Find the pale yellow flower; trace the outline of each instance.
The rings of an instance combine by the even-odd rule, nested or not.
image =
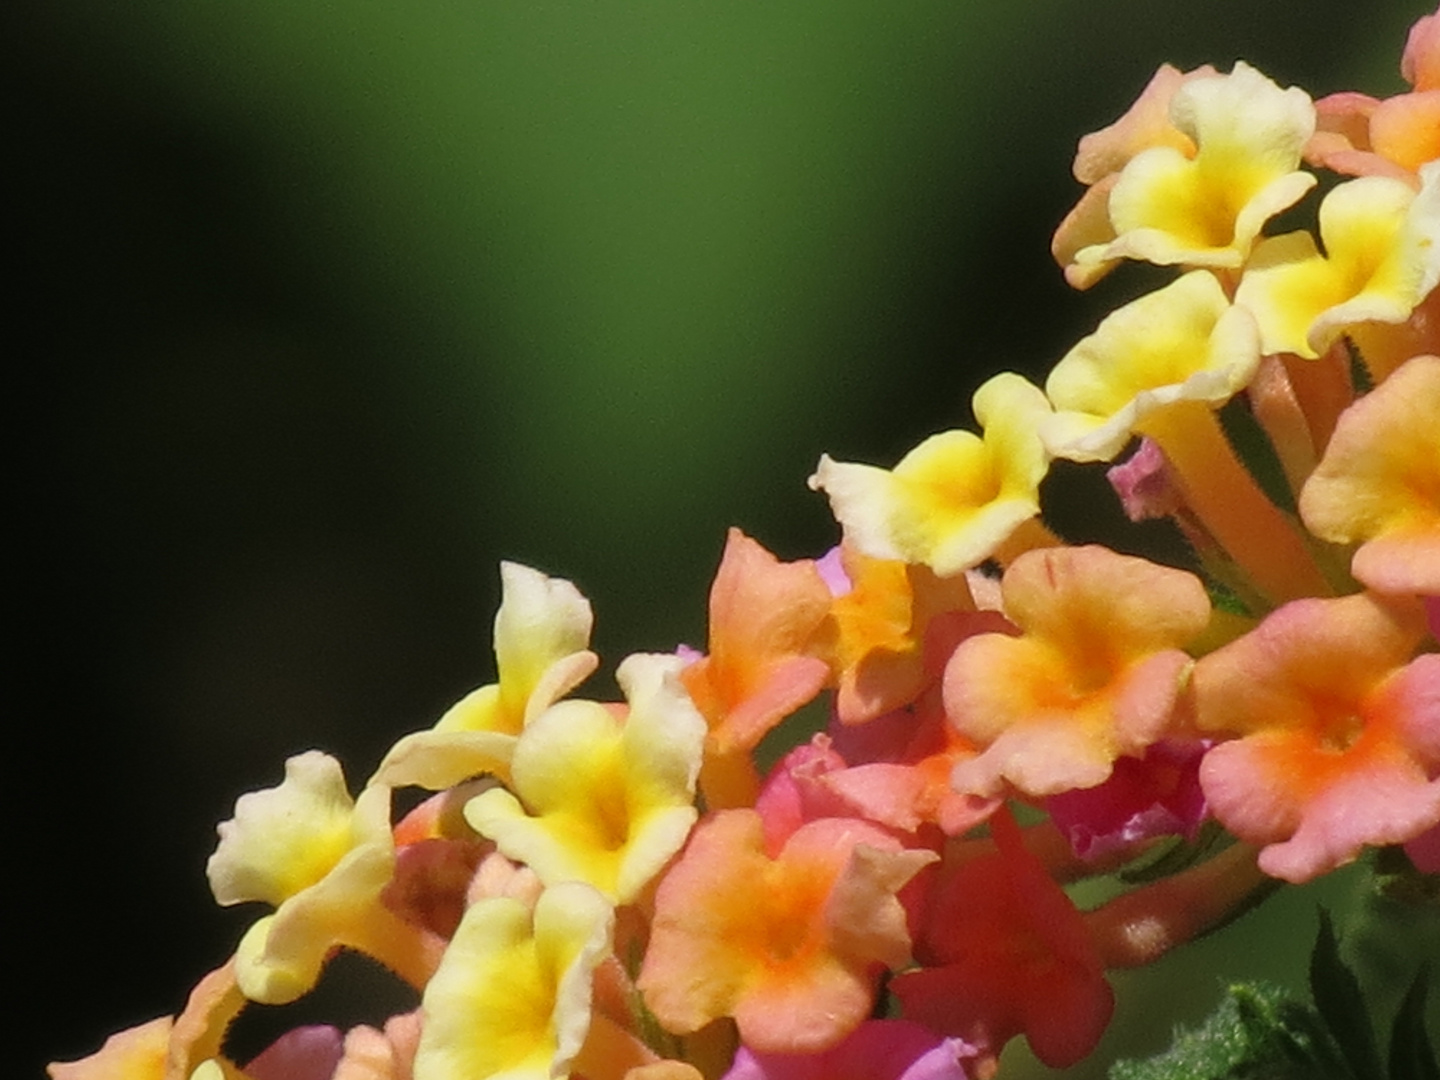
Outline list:
[[[975,392],[971,405],[984,436],[961,430],[940,433],[922,442],[891,470],[861,464],[839,463],[824,455],[809,485],[826,493],[849,546],[867,556],[926,565],[944,578],[984,562],[1022,524],[1039,515],[1039,487],[1050,462],[1035,432],[1050,410],[1042,392],[1016,374],[1004,373],[991,378]]]

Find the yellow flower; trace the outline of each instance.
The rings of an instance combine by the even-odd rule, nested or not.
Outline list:
[[[473,798],[465,808],[466,820],[510,858],[527,863],[546,886],[567,880],[582,880],[616,903],[629,903],[682,845],[697,816],[693,801],[707,727],[680,684],[678,657],[640,654],[626,659],[616,675],[631,705],[622,719],[617,708],[582,700],[561,701],[535,719],[519,737],[512,765],[512,792],[496,787]]]
[[[1125,258],[1209,268],[1239,268],[1267,220],[1298,201],[1316,182],[1313,176],[1297,169],[1303,149],[1315,128],[1315,112],[1310,97],[1296,87],[1283,90],[1259,72],[1240,61],[1230,74],[1186,80],[1174,92],[1169,109],[1174,126],[1196,145],[1193,155],[1173,145],[1154,146],[1135,155],[1123,168],[1109,195],[1108,212],[1116,239],[1077,251],[1074,262],[1080,267]]]
[[[430,942],[380,904],[379,894],[391,878],[396,857],[389,823],[389,788],[373,785],[352,802],[338,761],[314,750],[287,760],[285,780],[277,787],[240,796],[234,818],[218,826],[220,841],[206,868],[214,897],[222,906],[258,900],[276,907],[275,913],[260,918],[243,937],[236,954],[236,979],[245,997],[274,1005],[293,1000],[312,989],[331,950],[346,945],[374,956],[417,985],[424,983],[436,956]]]
[[[1048,470],[1048,458],[1036,434],[1037,424],[1050,412],[1043,393],[1016,374],[1002,373],[981,385],[971,403],[984,437],[958,430],[933,435],[905,456],[892,471],[866,465],[836,462],[824,455],[809,485],[826,493],[849,546],[867,556],[927,565],[944,578],[984,562],[1024,523],[1039,515],[1039,485]]]
[[[415,785],[439,791],[484,771],[505,775],[517,736],[526,723],[578,685],[594,671],[599,659],[587,647],[593,620],[590,605],[572,583],[515,563],[501,562],[502,601],[495,620],[494,643],[498,680],[463,697],[429,730],[405,736],[389,752],[372,780],[393,787]]]
[[[1294,232],[1262,241],[1256,247],[1237,290],[1236,301],[1256,314],[1265,353],[1290,352],[1312,359],[1324,353],[1348,328],[1363,322],[1403,323],[1440,280],[1440,163],[1422,168],[1423,185],[1418,195],[1406,182],[1388,177],[1366,177],[1341,184],[1329,193],[1319,208],[1319,226],[1324,255],[1308,232]]]
[[[422,1000],[423,1028],[414,1064],[414,1080],[546,1080],[567,1076],[591,1026],[592,972],[609,951],[614,910],[597,891],[579,882],[565,882],[545,889],[532,910],[521,901],[505,897],[481,899],[469,907]]]
[[[1042,422],[1041,436],[1050,454],[1077,461],[1109,460],[1117,456],[1150,414],[1184,399],[1221,405],[1248,384],[1261,360],[1257,330],[1249,313],[1230,304],[1218,280],[1209,272],[1197,270],[1112,312],[1091,335],[1081,340],[1051,369],[1045,391],[1057,412]]]

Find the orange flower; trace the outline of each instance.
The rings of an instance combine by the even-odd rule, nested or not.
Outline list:
[[[790,1053],[813,1052],[835,1044],[871,1013],[877,979],[885,968],[898,969],[910,961],[905,912],[895,894],[920,868],[936,858],[930,851],[907,851],[879,827],[852,819],[826,818],[800,825],[773,860],[766,853],[761,817],[751,809],[722,810],[701,822],[682,856],[659,884],[652,938],[637,982],[648,1006],[668,1030],[689,1035],[719,1017],[734,1016],[742,1042],[754,1050]]]
[[[947,666],[944,685],[945,709],[958,730],[984,749],[980,755],[957,766],[953,778],[958,789],[982,795],[1001,795],[1007,781],[1027,794],[1038,796],[1097,785],[1107,778],[1117,755],[1138,754],[1167,731],[1191,659],[1180,649],[1204,629],[1211,609],[1202,585],[1193,575],[1095,546],[1038,550],[1017,558],[1001,580],[1006,615],[1023,631],[1019,637],[996,633],[979,634],[962,642]]]
[[[811,559],[784,564],[758,543],[732,528],[709,596],[709,652],[682,671],[681,680],[708,725],[705,763],[699,780],[710,805],[748,805],[758,787],[747,753],[780,721],[816,697],[830,677],[830,666],[816,654],[824,649],[832,596]]]
[[[1353,92],[1336,93],[1316,102],[1317,130],[1304,151],[1307,161],[1347,175],[1382,175],[1408,180],[1413,184],[1420,165],[1440,157],[1440,13],[1423,16],[1412,26],[1401,62],[1401,73],[1413,90],[1384,100]]]
[[[1440,822],[1440,654],[1410,659],[1425,631],[1422,606],[1359,593],[1338,599],[1297,600],[1275,611],[1254,630],[1197,662],[1193,677],[1197,722],[1202,729],[1241,736],[1211,749],[1201,764],[1201,784],[1216,818],[1242,840],[1265,845],[1259,867],[1272,876],[1299,883],[1353,860],[1364,846],[1405,842]]]
[[[1369,587],[1382,592],[1440,595],[1440,455],[1435,436],[1440,429],[1440,357],[1424,356],[1411,359],[1342,414],[1322,460],[1302,490],[1298,507],[1307,526],[1320,538],[1342,543],[1360,543],[1352,562],[1352,573]]]
[[[836,549],[849,589],[834,598],[833,612],[836,628],[835,659],[838,680],[835,707],[839,719],[846,724],[861,723],[913,702],[926,687],[937,681],[948,652],[935,664],[934,653],[944,649],[945,643],[963,632],[959,627],[975,618],[975,606],[965,576],[942,578],[923,566],[892,560],[874,559],[847,548]]]

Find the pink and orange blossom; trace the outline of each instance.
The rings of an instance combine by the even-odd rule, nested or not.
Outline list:
[[[977,757],[957,764],[952,781],[960,790],[990,796],[1001,794],[1008,784],[1029,795],[1043,796],[1102,783],[1120,755],[1137,755],[1168,731],[1191,661],[1182,649],[1205,628],[1211,609],[1203,587],[1195,576],[1096,546],[1039,550],[1020,557],[1007,570],[1001,584],[1006,613],[1022,631],[1018,637],[987,632],[961,642],[947,666],[944,686],[945,710],[958,730],[982,749]]]
[[[1412,659],[1426,629],[1421,604],[1363,593],[1336,599],[1296,601],[1274,612],[1254,630],[1197,662],[1193,680],[1197,724],[1208,732],[1238,736],[1211,749],[1201,764],[1201,784],[1218,820],[1241,839],[1265,845],[1259,864],[1270,875],[1301,883],[1354,859],[1365,845],[1402,844],[1440,823],[1440,655],[1429,653]]]
[[[648,1006],[665,1028],[686,1035],[721,1017],[734,1017],[742,1042],[756,1050],[781,1053],[815,1052],[836,1044],[871,1013],[880,974],[907,966],[911,952],[905,912],[895,893],[935,856],[932,852],[903,850],[893,837],[877,827],[854,819],[828,818],[803,823],[786,840],[775,858],[768,857],[761,815],[750,809],[721,810],[700,822],[687,847],[657,888],[652,938],[637,981]]]

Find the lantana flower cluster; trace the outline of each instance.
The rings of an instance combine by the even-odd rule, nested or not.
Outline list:
[[[591,606],[573,583],[505,563],[492,682],[463,698],[428,729],[404,735],[360,786],[318,750],[289,759],[281,784],[240,798],[206,869],[218,903],[262,905],[231,958],[199,982],[182,1012],[113,1036],[93,1057],[49,1067],[52,1080],[806,1080],[956,1080],[994,1076],[1003,1046],[1019,1035],[1050,1066],[1073,1064],[1094,1049],[1114,1009],[1106,970],[1145,964],[1229,918],[1275,880],[1305,883],[1381,846],[1402,845],[1422,872],[1440,868],[1440,145],[1440,12],[1414,25],[1400,67],[1413,90],[1384,101],[1349,92],[1316,101],[1240,62],[1230,71],[1160,69],[1128,113],[1081,141],[1073,172],[1086,188],[1052,247],[1069,283],[1085,289],[1130,260],[1171,268],[1168,282],[1115,310],[1053,366],[1043,387],[1000,373],[974,393],[975,429],[932,435],[891,468],[822,458],[809,484],[827,497],[843,537],[832,551],[788,562],[732,530],[710,593],[707,643],[625,658],[615,670],[623,702],[589,700]],[[414,986],[419,1006],[376,1027],[296,1029],[244,1064],[230,1060],[225,1032],[242,1009],[291,1002],[313,990],[341,949],[368,955]],[[1196,557],[1189,570],[1057,536],[1042,520],[1041,486],[1056,459],[1100,464],[1130,519],[1169,518]],[[1063,887],[1196,837],[1209,822],[1234,841],[1084,911]],[[1314,207],[1314,228],[1279,231],[1277,214],[1296,221]]]

